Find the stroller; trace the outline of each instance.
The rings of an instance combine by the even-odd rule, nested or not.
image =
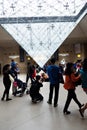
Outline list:
[[[19,79],[15,79],[13,83],[12,89],[13,93],[14,96],[19,95],[20,97],[23,96],[24,93],[27,87],[27,84]]]

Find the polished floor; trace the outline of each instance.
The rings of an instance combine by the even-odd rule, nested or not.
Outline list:
[[[25,93],[23,97],[15,97],[12,95],[12,91],[10,91],[10,96],[12,99],[12,100],[7,102],[5,101],[0,101],[0,130],[59,130],[87,130],[87,110],[85,113],[85,117],[84,119],[82,118],[81,117],[78,110],[78,106],[72,101],[70,105],[69,109],[71,112],[71,114],[69,115],[64,115],[62,111],[66,100],[66,96],[67,92],[64,89],[62,83],[60,86],[59,99],[58,103],[58,107],[54,108],[53,105],[48,105],[47,102],[49,91],[49,83],[43,83],[43,88],[41,88],[41,93],[42,93],[44,97],[44,101],[39,103],[35,104],[32,103],[30,97]],[[80,101],[84,104],[87,100],[87,96],[82,90],[80,86],[78,86],[76,90],[76,92]],[[0,98],[1,98],[4,88],[2,81],[2,75],[0,78]],[[25,81],[25,75],[19,75],[19,78],[24,81]]]

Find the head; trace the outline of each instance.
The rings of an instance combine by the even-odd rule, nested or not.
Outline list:
[[[55,58],[53,58],[50,60],[52,64],[55,64]]]
[[[41,75],[37,75],[36,78],[37,81],[39,81],[41,77],[39,76]]]
[[[66,65],[65,73],[66,75],[70,75],[74,70],[74,64],[72,62],[68,62]]]
[[[8,72],[10,69],[10,64],[5,64],[7,65],[4,65],[3,69],[3,73]]]
[[[14,59],[12,59],[11,62],[14,62]]]

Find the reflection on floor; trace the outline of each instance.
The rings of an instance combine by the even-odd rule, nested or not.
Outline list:
[[[85,111],[85,117],[83,120],[81,117],[78,110],[78,106],[72,101],[70,105],[69,109],[71,112],[71,114],[69,115],[64,115],[62,111],[63,111],[63,109],[66,98],[67,91],[65,90],[64,89],[62,83],[60,86],[59,98],[58,107],[54,108],[53,105],[48,105],[47,103],[49,91],[49,83],[43,83],[43,88],[41,88],[41,93],[42,93],[44,97],[44,101],[40,103],[34,104],[31,101],[30,97],[25,93],[23,97],[16,97],[12,96],[12,91],[10,91],[10,96],[12,99],[12,100],[8,102],[4,101],[0,101],[0,130],[55,130],[53,129],[58,130],[56,129],[63,130],[86,130],[87,128],[87,114]],[[87,96],[82,90],[80,86],[78,88],[77,86],[76,92],[80,101],[84,104],[87,100]],[[2,75],[0,78],[0,98],[1,98],[4,87],[2,83]],[[25,81],[25,75],[20,75],[19,78],[24,81]]]

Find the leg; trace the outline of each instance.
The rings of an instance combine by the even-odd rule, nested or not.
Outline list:
[[[6,100],[10,99],[9,98],[9,91],[10,87],[7,87],[6,92]]]
[[[66,114],[70,114],[70,112],[68,110],[69,105],[72,99],[72,90],[68,90],[67,100],[66,101],[63,112]]]
[[[79,109],[79,111],[82,117],[84,117],[84,112],[87,108],[87,103],[82,107],[84,108]]]
[[[53,91],[54,86],[50,84],[50,88],[49,97],[48,104],[51,104],[52,103]]]
[[[26,85],[28,82],[29,78],[29,74],[27,74],[26,79]]]
[[[56,84],[55,87],[55,92],[54,103],[54,107],[58,106],[57,105],[59,93],[59,84]]]
[[[43,99],[43,97],[39,92],[36,97],[37,101],[42,101]]]
[[[7,86],[6,91],[6,101],[13,100],[9,98],[9,94],[10,86]]]
[[[72,97],[75,102],[79,107],[80,108],[84,105],[81,105],[81,104],[78,100],[74,89],[72,92]]]
[[[3,95],[1,99],[3,101],[5,97],[6,93],[6,87],[3,93]]]

